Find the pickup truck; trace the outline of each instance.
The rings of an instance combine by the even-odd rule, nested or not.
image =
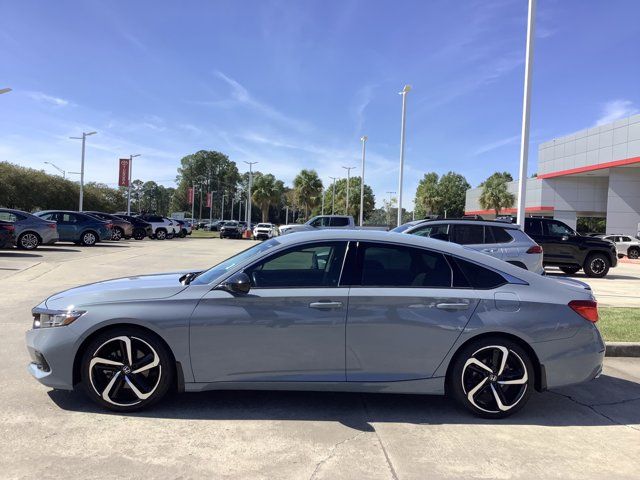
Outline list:
[[[356,227],[355,222],[352,216],[344,215],[321,215],[313,217],[303,224],[289,224],[280,226],[279,229],[280,235],[303,231],[309,231],[317,229],[361,229],[386,230],[386,227],[377,227],[373,226],[363,227]]]

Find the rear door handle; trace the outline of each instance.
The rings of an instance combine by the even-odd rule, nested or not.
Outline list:
[[[436,304],[436,308],[444,310],[465,310],[469,308],[469,304],[464,302],[456,303],[450,302],[452,303],[443,302],[442,303],[438,303]]]
[[[320,309],[332,309],[341,308],[342,306],[342,302],[336,301],[327,301],[323,302],[321,301],[319,302],[313,302],[309,304],[310,309],[311,308]]]

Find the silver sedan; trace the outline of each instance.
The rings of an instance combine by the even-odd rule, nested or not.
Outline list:
[[[49,245],[57,242],[59,238],[57,230],[57,225],[55,221],[48,221],[24,211],[13,209],[0,208],[0,220],[5,221],[12,222],[15,228],[16,244],[17,248],[27,250],[34,250],[40,245]]]
[[[82,388],[98,405],[120,412],[144,408],[161,399],[171,389],[195,391],[222,389],[277,389],[381,392],[411,394],[446,394],[476,415],[500,419],[519,410],[533,392],[591,380],[600,374],[605,348],[597,327],[597,305],[587,285],[571,280],[547,278],[458,245],[416,236],[381,232],[340,230],[303,233],[269,239],[207,270],[123,278],[74,288],[52,296],[33,309],[33,327],[25,336],[32,361],[28,369],[39,382],[56,389]]]

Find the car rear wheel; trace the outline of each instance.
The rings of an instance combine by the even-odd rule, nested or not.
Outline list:
[[[596,253],[588,257],[583,268],[585,273],[588,277],[599,278],[605,277],[609,270],[610,266],[610,261],[605,255],[600,253]]]
[[[39,237],[35,233],[31,232],[25,232],[18,237],[17,246],[19,249],[28,250],[33,250],[38,247],[40,242]]]
[[[576,273],[580,270],[580,267],[560,267],[560,270],[566,274],[568,275],[572,275]]]
[[[112,231],[112,233],[111,240],[116,241],[120,241],[123,237],[124,232],[123,231],[122,229],[118,227],[114,227]]]
[[[87,231],[82,234],[81,240],[81,244],[85,246],[94,246],[97,242],[97,236],[94,232],[90,231]]]
[[[81,362],[81,375],[83,385],[88,396],[96,403],[109,409],[122,412],[138,410],[146,407],[158,401],[165,396],[173,382],[174,370],[171,356],[164,344],[155,336],[144,331],[133,328],[124,327],[104,332],[93,339],[84,351]]]
[[[156,232],[155,237],[156,235],[156,239],[160,240],[164,240],[167,238],[167,234],[166,230],[162,229],[158,229]]]
[[[143,230],[138,229],[140,230],[134,230],[133,238],[136,240],[143,240],[146,236],[146,232]]]
[[[534,388],[534,372],[532,363],[527,352],[517,343],[501,337],[492,338],[488,337],[471,343],[463,348],[456,356],[448,377],[448,392],[461,406],[479,416],[487,418],[504,418],[520,410],[526,403]]]
[[[640,249],[634,247],[630,247],[632,248],[629,248],[627,254],[629,259],[638,259],[640,256]]]

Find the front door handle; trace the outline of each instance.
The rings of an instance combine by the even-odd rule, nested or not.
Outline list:
[[[332,309],[341,308],[342,306],[342,302],[336,301],[322,301],[318,302],[313,302],[309,304],[310,309],[311,308],[320,309]]]
[[[443,303],[438,303],[436,304],[436,308],[444,310],[465,310],[469,308],[469,304],[467,303],[462,302],[458,303],[454,303],[442,302]]]

